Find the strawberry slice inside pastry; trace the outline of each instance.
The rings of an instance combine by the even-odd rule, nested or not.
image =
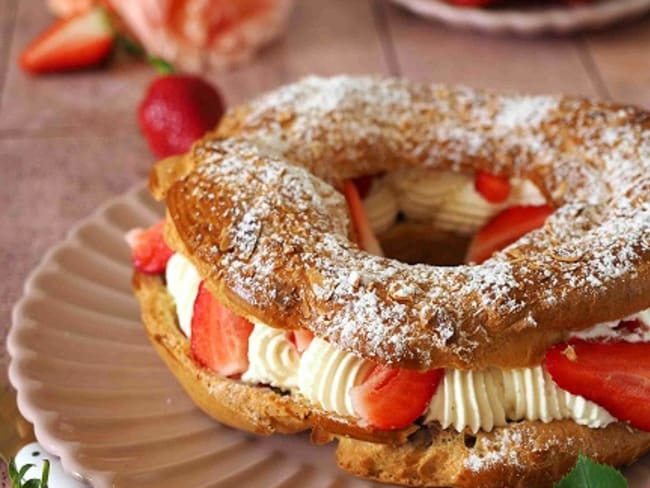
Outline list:
[[[617,419],[629,422],[632,427],[650,432],[650,343],[608,342],[589,342],[581,340],[574,340],[567,344],[559,344],[553,347],[547,352],[544,364],[554,381],[562,388],[574,394],[586,398],[603,407]]]

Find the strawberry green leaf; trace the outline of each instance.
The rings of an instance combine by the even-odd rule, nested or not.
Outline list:
[[[176,71],[173,65],[167,61],[161,58],[150,56],[148,59],[149,63],[157,70],[160,75],[164,75],[171,74],[175,73]]]
[[[596,463],[581,454],[573,470],[564,477],[554,488],[628,488],[628,483],[620,472],[611,466]]]

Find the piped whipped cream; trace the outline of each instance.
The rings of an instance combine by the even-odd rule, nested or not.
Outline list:
[[[392,227],[396,220],[399,212],[397,197],[394,190],[387,184],[385,179],[374,181],[369,193],[364,200],[364,206],[370,226],[376,234],[380,234]]]
[[[492,217],[506,207],[506,203],[500,204],[493,204],[484,199],[475,189],[473,179],[469,179],[462,185],[445,200],[440,207],[437,213],[433,216],[434,226],[442,230],[464,234],[470,234],[475,232],[481,227]]]
[[[304,352],[300,360],[298,375],[299,390],[306,398],[326,411],[333,411],[340,415],[357,417],[352,405],[350,390],[363,382],[374,366],[372,362],[338,349],[321,339],[315,338]]]
[[[437,215],[441,206],[470,180],[466,175],[453,172],[419,169],[413,169],[392,173],[387,178],[391,185],[396,189],[399,207],[406,217],[413,220],[430,220]]]
[[[187,337],[191,337],[191,324],[193,309],[201,279],[195,267],[191,264],[189,260],[179,253],[175,253],[168,262],[166,269],[166,278],[167,288],[175,303],[178,320],[180,328]]]
[[[648,309],[626,318],[622,321],[615,321],[602,323],[590,328],[577,332],[572,333],[570,337],[587,340],[616,340],[633,343],[650,342],[650,309]],[[637,327],[621,327],[621,323],[631,323],[636,321],[639,323]]]
[[[489,431],[508,422],[526,419],[546,422],[569,418],[580,424],[595,428],[602,427],[616,421],[606,410],[590,401],[561,389],[541,367],[507,370],[491,369],[479,371],[446,370],[443,379],[427,410],[425,423],[439,422],[443,428],[453,428],[459,431]],[[257,322],[249,339],[249,369],[242,375],[242,380],[254,384],[267,384],[302,395],[320,408],[344,416],[357,417],[352,404],[350,393],[352,388],[362,383],[374,366],[372,362],[337,348],[321,339],[315,338],[300,357],[285,332]],[[169,260],[166,273],[167,287],[175,302],[179,324],[182,332],[190,338],[193,306],[201,279],[191,263],[178,253]],[[586,338],[620,338],[619,321],[600,325],[572,335]],[[625,320],[639,320],[643,325],[641,335],[630,342],[650,341],[650,308]]]
[[[605,409],[579,396],[573,395],[557,386],[546,371],[541,367],[507,370],[491,369],[479,371],[446,370],[444,378],[431,402],[425,419],[426,423],[438,421],[444,429],[451,427],[458,431],[468,430],[473,433],[483,430],[489,432],[495,427],[507,425],[508,421],[529,420],[537,420],[547,423],[554,420],[571,419],[580,424],[595,428],[603,427],[616,421]]]
[[[376,232],[381,232],[394,223],[397,213],[394,206],[410,220],[432,222],[435,227],[442,230],[464,234],[474,233],[492,217],[505,208],[517,205],[540,205],[545,203],[545,198],[539,190],[531,181],[515,178],[510,179],[512,189],[508,200],[501,204],[494,204],[487,201],[475,189],[473,176],[455,172],[421,169],[408,169],[390,174],[375,182],[378,189],[375,194],[370,193],[364,203],[371,225]]]
[[[286,331],[281,330],[270,327],[260,322],[255,322],[253,330],[249,338],[248,356],[249,362],[249,368],[242,376],[242,381],[258,384],[268,384],[279,388],[293,390],[298,386],[298,374],[300,357],[292,343],[288,339]]]
[[[518,178],[513,178],[510,180],[512,189],[509,198],[507,206],[524,205],[544,205],[547,201],[537,186],[529,180],[526,180]]]

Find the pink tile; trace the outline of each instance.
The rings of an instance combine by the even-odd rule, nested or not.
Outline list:
[[[497,36],[449,27],[441,23],[420,18],[394,6],[390,6],[386,10],[402,74],[407,77],[446,83],[458,83],[497,90],[520,91],[536,93],[558,92],[592,96],[597,94],[593,83],[583,65],[577,43],[572,37],[550,37],[524,38],[512,36]]]
[[[611,30],[589,34],[585,36],[585,43],[601,79],[613,100],[641,105],[650,108],[650,15],[642,19],[623,24]]]
[[[103,201],[126,190],[134,184],[144,179],[153,160],[140,136],[134,133],[111,136],[101,136],[81,138],[72,137],[10,138],[0,140],[0,206],[3,210],[0,215],[0,268],[4,270],[0,286],[0,345],[10,319],[9,315],[12,304],[19,298],[23,280],[48,248],[63,238],[67,230],[77,221],[90,213]],[[0,347],[0,373],[4,348]]]

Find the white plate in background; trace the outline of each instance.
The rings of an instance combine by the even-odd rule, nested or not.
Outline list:
[[[550,32],[564,34],[583,30],[600,28],[626,19],[641,15],[650,10],[650,0],[600,0],[589,4],[569,6],[557,4],[550,6],[494,8],[461,7],[452,5],[442,0],[391,0],[421,16],[440,21],[457,27],[468,28],[493,33],[515,33],[525,35],[535,35]]]

